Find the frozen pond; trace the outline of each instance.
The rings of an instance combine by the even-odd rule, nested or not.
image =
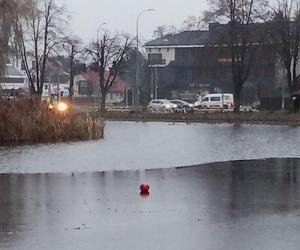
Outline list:
[[[75,250],[87,249],[124,250],[167,250],[222,250],[226,249],[235,250],[248,249],[263,250],[267,249],[278,250],[292,250],[299,249],[300,241],[299,235],[300,223],[300,159],[295,159],[270,160],[218,163],[190,168],[166,169],[143,171],[114,171],[93,173],[61,174],[0,174],[0,249],[13,250]],[[138,192],[139,185],[147,181],[151,186],[150,197],[141,197]]]
[[[175,167],[221,161],[252,159],[263,158],[300,157],[300,128],[288,126],[246,125],[216,124],[212,125],[206,124],[160,123],[124,122],[108,122],[106,127],[104,140],[88,142],[81,142],[54,144],[0,148],[0,173],[26,173],[87,172],[121,170],[154,169]]]
[[[117,122],[107,122],[104,140],[94,141],[0,148],[0,249],[17,250],[29,249],[33,250],[116,249],[133,250],[148,249],[197,250],[284,249],[293,250],[299,248],[300,187],[300,161],[299,145],[300,128],[287,126],[245,125],[228,125],[153,123]],[[138,192],[139,185],[146,182],[151,186],[150,197],[141,197]],[[238,161],[224,162],[231,160],[260,159],[275,158],[278,159]],[[192,167],[183,166],[196,165]]]

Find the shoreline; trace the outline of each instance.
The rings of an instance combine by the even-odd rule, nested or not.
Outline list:
[[[223,123],[234,124],[254,124],[277,125],[300,126],[300,114],[283,113],[255,112],[248,112],[236,114],[234,113],[200,113],[194,114],[154,113],[141,113],[119,112],[107,112],[103,114],[96,113],[96,115],[108,121],[124,121],[147,122],[163,122],[190,123],[198,123],[219,124]]]

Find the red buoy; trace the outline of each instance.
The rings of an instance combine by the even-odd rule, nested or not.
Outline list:
[[[140,194],[143,195],[149,195],[150,185],[148,184],[143,184],[141,185],[140,186]]]

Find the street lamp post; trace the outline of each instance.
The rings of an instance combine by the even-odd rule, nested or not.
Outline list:
[[[133,111],[138,111],[140,103],[139,96],[139,59],[138,61],[139,53],[139,20],[142,14],[146,12],[154,11],[154,9],[146,9],[142,11],[141,11],[138,16],[137,18],[136,27],[136,77],[134,86],[133,91],[132,103]]]
[[[97,29],[97,42],[99,42],[99,32],[102,26],[107,24],[108,23],[104,22],[100,24]]]

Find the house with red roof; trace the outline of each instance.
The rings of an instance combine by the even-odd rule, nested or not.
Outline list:
[[[98,72],[92,71],[87,71],[75,76],[74,81],[74,99],[78,98],[81,99],[85,98],[91,100],[98,100],[100,96],[100,83],[99,76]],[[106,100],[106,104],[119,103],[125,102],[128,91],[130,89],[130,85],[118,76],[117,77],[114,83],[110,88],[107,94]],[[105,72],[105,79],[109,78],[109,72]]]

